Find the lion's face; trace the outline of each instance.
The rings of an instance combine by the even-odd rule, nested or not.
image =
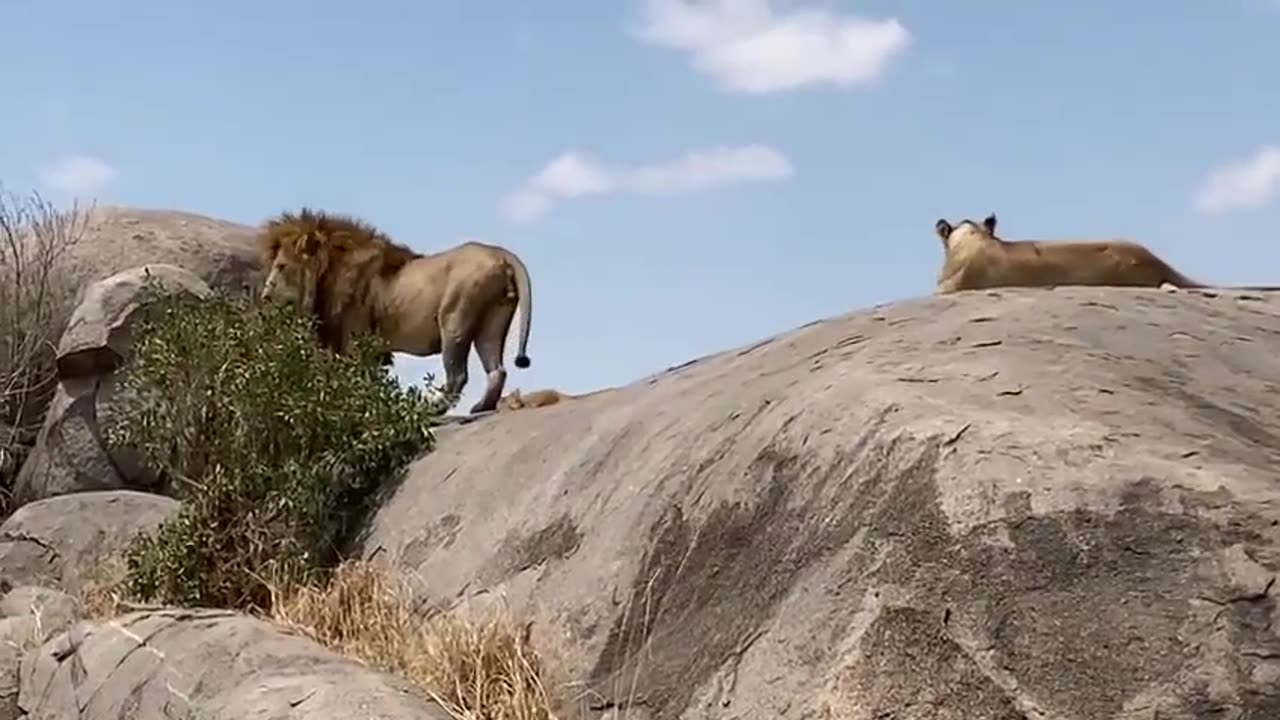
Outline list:
[[[995,215],[991,214],[984,219],[981,224],[968,219],[960,221],[957,225],[953,226],[945,219],[939,219],[935,225],[935,230],[942,242],[944,249],[948,250],[972,241],[989,241],[995,238],[997,219]]]
[[[515,410],[524,407],[523,399],[519,389],[514,389],[508,394],[499,399],[496,408],[498,410]]]
[[[310,272],[309,264],[282,248],[275,255],[261,292],[261,300],[299,304],[302,308],[309,308],[314,298],[315,286],[314,272]]]

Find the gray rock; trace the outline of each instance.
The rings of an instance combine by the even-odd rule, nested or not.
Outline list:
[[[60,337],[88,285],[128,269],[148,264],[164,264],[180,267],[194,274],[210,287],[236,293],[250,293],[261,284],[262,275],[257,263],[257,250],[254,227],[182,211],[110,206],[99,206],[90,213],[83,237],[62,254],[58,262],[51,330],[54,337]]]
[[[133,491],[120,490],[79,492],[40,500],[22,506],[0,526],[0,576],[15,586],[34,585],[60,589],[74,595],[82,588],[90,573],[109,555],[124,548],[136,533],[152,531],[163,521],[178,511],[180,504],[171,498]]]
[[[201,298],[209,297],[213,291],[200,278],[183,268],[164,264],[150,264],[125,270],[87,286],[82,300],[73,313],[59,343],[56,361],[60,380],[99,377],[118,370],[130,354],[137,324],[145,309],[139,298],[147,279],[153,280],[157,290],[165,295],[182,295]]]
[[[23,656],[43,642],[41,624],[33,614],[25,616],[0,618],[0,720],[17,720],[24,717],[18,703],[20,683],[20,665]]]
[[[342,657],[301,636],[284,631],[264,621],[225,611],[177,609],[131,613],[107,623],[81,623],[26,655],[22,663],[19,707],[34,720],[164,720],[172,718],[195,720],[447,720],[448,715],[437,705],[414,694],[406,682]]]
[[[53,634],[64,631],[75,619],[75,603],[69,596],[59,591],[40,587],[24,586],[8,591],[0,601],[0,691],[0,720],[14,720],[22,716],[18,705],[20,661],[23,655],[42,644]]]
[[[136,453],[127,448],[106,448],[102,431],[111,420],[114,402],[130,400],[117,397],[115,372],[131,354],[136,325],[145,310],[139,299],[146,277],[154,277],[159,293],[204,298],[211,294],[210,288],[194,274],[173,265],[153,264],[126,270],[89,285],[64,334],[58,349],[57,366],[60,379],[34,447],[15,481],[13,499],[15,506],[64,493],[122,488],[156,490],[158,480]]]
[[[11,589],[0,598],[0,617],[7,618],[20,617],[28,615],[37,615],[43,624],[58,627],[65,627],[76,614],[76,605],[74,600],[64,592],[52,588],[30,585],[21,585]]]
[[[0,421],[0,487],[7,488],[12,488],[20,471],[34,444],[37,432],[33,431],[21,431]]]
[[[101,452],[109,458],[112,470],[120,480],[120,487],[164,494],[169,494],[160,477],[146,462],[144,454],[126,446],[109,447],[105,439],[113,424],[133,403],[146,402],[146,398],[139,398],[134,391],[121,389],[120,384],[121,377],[119,373],[111,373],[99,379],[94,398],[94,407],[96,426],[96,436],[99,440]]]
[[[7,446],[0,444],[0,487],[10,487],[20,468],[22,462],[29,451],[17,445]],[[0,424],[0,443],[3,443],[8,436],[6,427]]]
[[[117,470],[100,434],[98,418],[98,392],[100,381],[95,378],[70,379],[59,383],[34,448],[22,466],[13,486],[12,506],[18,507],[33,501],[67,493],[125,488],[126,481]]]
[[[126,270],[148,264],[164,264],[179,267],[193,274],[212,289],[236,293],[253,294],[262,282],[253,227],[186,212],[122,207],[98,207],[89,214],[83,237],[60,255],[49,290],[48,323],[45,334],[51,343],[57,343],[89,285]],[[56,390],[49,386],[27,399],[23,414],[32,428],[38,428]],[[55,361],[51,350],[47,362]]]
[[[1063,288],[976,292],[914,300],[851,313],[694,362],[618,390],[526,413],[501,414],[440,430],[437,450],[419,460],[374,519],[363,552],[393,559],[407,575],[423,577],[423,602],[443,604],[490,590],[535,622],[535,643],[555,631],[568,668],[588,681],[580,694],[597,710],[652,718],[1065,719],[1280,717],[1280,618],[1275,595],[1280,555],[1280,294]]]

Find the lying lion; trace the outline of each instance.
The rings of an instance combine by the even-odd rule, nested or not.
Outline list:
[[[545,389],[533,391],[526,394],[522,393],[519,389],[515,389],[499,401],[496,409],[500,412],[507,412],[519,409],[543,407],[557,404],[565,400],[572,399],[579,396],[566,393],[553,389]]]
[[[373,226],[355,218],[304,208],[298,213],[285,212],[267,221],[260,230],[261,260],[268,272],[260,298],[295,302],[317,318],[319,341],[330,349],[341,352],[358,333],[376,332],[389,342],[391,351],[426,356],[442,353],[445,376],[444,393],[456,403],[467,382],[469,352],[473,343],[488,377],[484,395],[470,410],[474,413],[492,410],[500,398],[507,375],[503,362],[506,338],[516,311],[523,304],[518,351],[513,362],[518,369],[531,366],[527,351],[531,319],[531,284],[526,267],[514,253],[497,246],[469,241],[440,253],[422,255],[396,243]]]
[[[543,407],[558,404],[567,400],[578,400],[605,393],[613,392],[620,389],[614,385],[579,394],[572,394],[553,389],[544,389],[523,393],[517,388],[500,400],[497,409],[500,413],[521,409]]]
[[[938,219],[934,229],[942,241],[945,255],[944,264],[937,278],[935,292],[941,294],[966,290],[1005,287],[1047,287],[1067,285],[1196,288],[1215,287],[1197,283],[1179,272],[1144,246],[1134,242],[1118,240],[1065,242],[1023,241],[1006,241],[996,235],[997,217],[992,213],[979,224],[966,218],[953,227],[946,219]],[[1234,286],[1228,289],[1269,291],[1280,290],[1280,286]]]

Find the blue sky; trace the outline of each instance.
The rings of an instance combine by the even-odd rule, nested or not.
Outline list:
[[[1142,240],[1193,277],[1221,283],[1280,283],[1280,43],[1280,0],[953,3],[934,0],[715,0],[371,1],[363,3],[8,0],[0,64],[7,69],[0,115],[0,180],[8,187],[142,207],[182,209],[251,224],[304,203],[363,216],[413,248],[435,252],[470,237],[506,245],[523,256],[533,275],[532,369],[516,370],[508,357],[509,387],[585,390],[628,382],[698,356],[744,344],[815,319],[930,292],[942,256],[933,221],[997,212],[1005,237],[1053,239],[1108,235]],[[400,364],[407,380],[439,369],[438,358]],[[473,355],[466,404],[478,395],[484,379]]]

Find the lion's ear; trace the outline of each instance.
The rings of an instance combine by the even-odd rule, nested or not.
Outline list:
[[[953,230],[952,225],[945,219],[939,218],[935,224],[935,230],[939,237],[944,241],[948,239]]]
[[[320,243],[316,234],[308,232],[302,236],[298,244],[299,254],[304,258],[310,259],[318,252]]]
[[[992,213],[983,220],[983,226],[989,234],[994,235],[996,230],[997,222],[996,214]]]

